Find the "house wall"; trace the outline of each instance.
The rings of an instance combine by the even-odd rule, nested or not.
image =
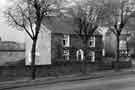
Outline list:
[[[70,51],[70,60],[76,60],[76,54],[77,50],[82,49],[83,49],[84,45],[81,39],[76,35],[70,34],[70,47],[63,48],[62,44],[63,36],[65,35],[61,34],[52,34],[51,39],[51,44],[52,42],[51,46],[52,50],[51,48],[52,62],[54,61],[61,60],[65,59],[63,57],[63,50],[66,49],[64,50],[69,49]],[[96,55],[95,59],[98,60],[96,59],[100,60],[102,56],[102,51],[103,47],[102,36],[98,35],[97,34],[95,41],[96,39],[95,46],[94,48],[89,48],[90,51],[94,51],[95,53],[95,57]]]
[[[59,60],[60,60],[60,61],[64,59],[63,54],[64,52],[63,51],[67,49],[69,49],[70,53],[70,60],[73,59],[71,60],[76,59],[76,53],[77,49],[82,48],[83,44],[82,46],[82,41],[77,37],[74,35],[70,35],[70,47],[68,47],[64,48],[62,44],[62,39],[63,41],[64,34],[53,33],[51,36],[51,53],[52,61]]]
[[[36,59],[35,64],[38,65],[44,65],[51,64],[51,32],[44,27],[42,26],[40,31],[39,34],[37,42],[36,52],[37,56],[36,54]],[[26,51],[25,53],[26,61],[26,65],[30,65],[31,64],[31,60],[30,56],[32,43],[31,37],[30,39],[28,35],[26,35],[25,47]]]
[[[71,59],[76,60],[77,58],[76,54],[77,50],[81,49],[85,46],[84,45],[81,39],[76,35],[70,35],[71,39],[70,40],[71,44],[70,57]]]
[[[100,62],[102,60],[102,56],[103,54],[102,53],[104,52],[102,52],[104,48],[104,45],[102,40],[102,36],[96,36],[96,43],[95,47],[96,45],[95,50],[96,53],[95,56],[96,54],[95,59]]]
[[[62,34],[51,34],[51,57],[52,61],[57,60],[55,59],[59,60],[62,59],[63,55],[62,57],[63,54],[63,51],[62,46],[63,48],[62,44],[62,40],[63,38]]]
[[[115,57],[116,53],[116,44],[117,46],[116,42],[116,38],[114,34],[112,33],[108,33],[110,34],[106,34],[104,42],[105,54],[105,56],[110,57]]]
[[[93,51],[94,53],[95,51],[95,62],[100,62],[102,59],[102,51],[104,47],[103,41],[102,40],[102,36],[100,35],[96,35],[95,38],[95,47],[93,47],[89,48],[89,52]]]

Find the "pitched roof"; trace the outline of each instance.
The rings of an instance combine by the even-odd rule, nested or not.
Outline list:
[[[79,30],[78,26],[76,26],[78,25],[73,22],[73,18],[69,17],[64,17],[63,15],[63,17],[49,16],[48,17],[44,17],[43,22],[42,21],[43,25],[45,25],[50,31],[51,29],[52,33],[57,33],[72,34],[76,34],[75,30],[76,31]],[[97,30],[92,34],[96,35],[100,35],[100,31],[99,33]]]
[[[63,17],[50,16],[52,17],[47,16],[49,17],[44,17],[43,23],[48,29],[52,31],[52,33],[62,33],[71,34],[75,34],[75,30],[77,30],[77,26],[74,24],[72,19],[71,18]]]

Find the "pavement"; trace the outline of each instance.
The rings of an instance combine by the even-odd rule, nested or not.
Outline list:
[[[111,70],[96,72],[92,73],[88,73],[84,75],[85,74],[77,74],[69,75],[54,77],[38,78],[34,80],[26,79],[14,81],[0,82],[0,90],[12,89],[15,88],[24,87],[28,87],[38,85],[46,85],[58,83],[65,82],[69,82],[82,80],[95,79],[103,78],[108,77],[123,75],[131,74],[135,74],[135,69],[129,68],[131,69],[125,69],[118,71]]]

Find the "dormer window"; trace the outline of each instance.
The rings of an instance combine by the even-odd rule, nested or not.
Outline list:
[[[89,43],[89,47],[95,47],[95,36],[94,36],[90,38]]]
[[[63,42],[63,47],[70,47],[70,36],[68,35],[64,35],[63,41],[62,44]]]

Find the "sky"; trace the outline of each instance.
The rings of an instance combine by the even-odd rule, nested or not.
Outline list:
[[[13,41],[22,42],[26,41],[24,40],[25,36],[23,32],[19,31],[18,32],[15,28],[11,28],[11,26],[9,26],[7,22],[6,22],[4,18],[3,11],[7,10],[5,9],[7,8],[11,5],[13,5],[13,2],[17,0],[0,0],[0,36],[2,39],[2,40],[6,41],[4,40],[9,41]],[[72,3],[69,4],[74,5],[73,1],[77,1],[79,0],[75,0],[71,1],[73,0],[67,0]],[[116,1],[118,0],[114,0]]]
[[[3,11],[5,11],[7,7],[8,7],[13,4],[13,0],[0,0],[0,36],[2,39],[2,40],[6,41],[4,40],[9,41],[24,42],[24,33],[20,31],[18,31],[14,28],[13,28],[10,26],[8,24],[5,20],[4,18]]]
[[[12,5],[13,5],[13,2],[18,0],[0,0],[0,36],[2,39],[2,40],[6,41],[4,40],[9,41],[13,41],[22,42],[26,41],[24,40],[25,36],[23,32],[15,30],[17,29],[15,28],[13,28],[10,26],[8,24],[5,20],[4,18],[5,18],[3,14],[3,11],[7,10],[5,9],[7,8]],[[70,2],[73,0],[68,0]],[[70,4],[75,4],[73,2]],[[77,1],[79,0],[74,0]]]
[[[12,5],[13,5],[13,2],[18,0],[0,0],[0,36],[4,42],[5,40],[8,41],[13,41],[20,42],[24,42],[25,40],[24,41],[25,37],[24,32],[19,31],[18,32],[16,28],[12,28],[12,27],[7,24],[9,23],[5,21],[7,20],[3,19],[5,18],[3,14],[3,11],[7,10],[5,9],[7,8]],[[70,5],[74,5],[74,2],[73,1],[78,1],[79,0],[74,0],[72,1],[72,0],[67,0],[72,3],[70,3]]]

